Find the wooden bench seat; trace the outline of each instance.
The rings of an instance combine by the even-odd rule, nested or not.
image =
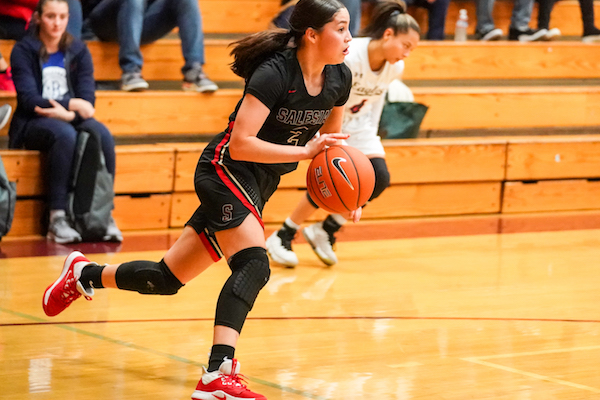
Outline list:
[[[375,201],[364,209],[364,220],[444,216],[496,216],[500,222],[503,217],[519,213],[533,214],[546,212],[600,210],[600,169],[597,161],[600,157],[600,137],[498,137],[494,138],[385,140],[386,157],[391,173],[391,186]],[[117,146],[117,164],[115,217],[122,230],[157,229],[182,227],[199,204],[193,186],[193,177],[197,161],[206,143],[163,143],[154,145]],[[10,179],[17,182],[18,199],[11,236],[38,235],[43,232],[42,219],[44,208],[43,162],[38,151],[2,150],[1,155]],[[305,193],[305,177],[308,161],[302,161],[297,170],[282,177],[279,188],[265,207],[263,219],[266,223],[281,223]],[[324,212],[320,211],[313,215],[315,219],[324,217]],[[508,219],[518,225],[522,219]]]
[[[521,79],[600,79],[600,44],[587,44],[579,42],[550,42],[524,43],[503,41],[486,43],[473,41],[462,43],[444,42],[422,42],[407,60],[404,79],[408,81],[427,80]],[[142,53],[145,59],[143,74],[146,80],[171,81],[182,81],[182,76],[180,70],[184,62],[181,52],[179,40],[164,39],[142,47]],[[205,69],[210,78],[217,81],[232,81],[241,83],[242,79],[234,74],[229,66],[233,60],[230,54],[230,39],[207,39],[205,44],[206,50],[206,61]],[[94,62],[96,80],[120,80],[121,71],[118,65],[118,44],[93,41],[88,43]],[[0,51],[8,58],[14,42],[1,40]]]
[[[450,130],[457,129],[591,127],[600,126],[600,113],[596,112],[600,104],[600,86],[571,86],[515,87],[497,86],[493,87],[418,87],[413,89],[416,101],[428,105],[429,109],[421,126],[421,130]],[[242,89],[224,89],[212,94],[199,94],[180,91],[154,91],[138,93],[125,93],[117,91],[101,91],[97,93],[96,118],[106,124],[115,136],[182,134],[214,135],[226,128],[229,115],[234,109],[242,94]],[[0,102],[15,105],[15,96],[0,93]],[[6,135],[8,129],[6,126],[0,133]]]

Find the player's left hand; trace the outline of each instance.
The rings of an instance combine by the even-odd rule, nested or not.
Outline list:
[[[351,212],[350,213],[350,217],[354,223],[360,222],[359,221],[362,215],[362,207],[359,208]]]

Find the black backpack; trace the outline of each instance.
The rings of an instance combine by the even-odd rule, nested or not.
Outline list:
[[[79,131],[72,171],[72,185],[69,194],[69,208],[68,212],[75,229],[80,233],[84,241],[101,241],[106,233],[113,207],[114,196],[113,179],[112,175],[107,171],[99,135],[90,132]]]
[[[16,201],[16,182],[9,182],[3,163],[0,157],[0,238],[6,235],[9,231],[12,225]]]

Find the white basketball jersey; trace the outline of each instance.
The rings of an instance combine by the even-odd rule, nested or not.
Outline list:
[[[383,68],[375,73],[370,66],[368,56],[368,45],[371,40],[370,38],[355,38],[350,43],[349,53],[345,58],[345,62],[349,67],[352,73],[352,87],[350,95],[345,107],[344,118],[344,132],[349,133],[368,131],[372,134],[377,134],[379,122],[389,84],[395,79],[400,79],[405,66],[403,59],[394,64],[385,63]]]

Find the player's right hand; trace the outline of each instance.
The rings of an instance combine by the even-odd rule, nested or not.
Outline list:
[[[312,138],[305,146],[308,152],[308,157],[306,158],[312,159],[319,153],[327,147],[338,144],[340,140],[346,139],[350,136],[348,134],[340,133],[328,133],[324,134],[322,133]]]

